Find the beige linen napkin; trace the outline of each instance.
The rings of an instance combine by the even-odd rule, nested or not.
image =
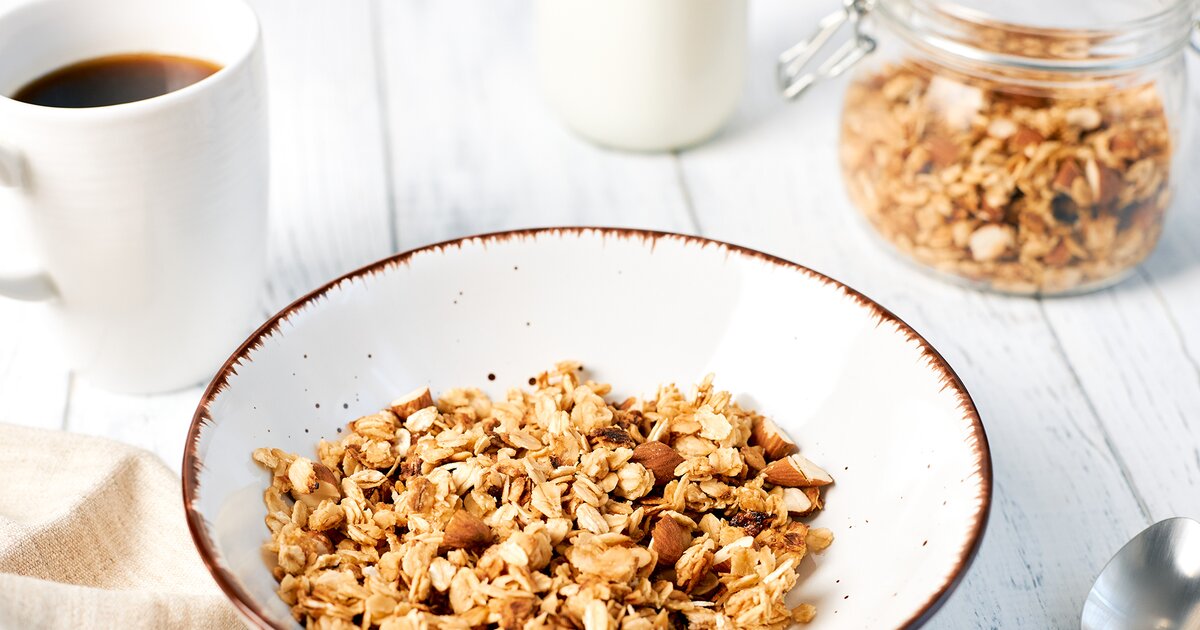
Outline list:
[[[200,561],[184,521],[179,478],[150,453],[108,440],[0,424],[0,628],[241,628],[240,622]]]

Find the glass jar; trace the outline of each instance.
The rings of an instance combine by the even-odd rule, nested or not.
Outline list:
[[[1194,0],[1170,0],[1159,5],[1123,1],[1058,3],[1033,0],[998,3],[975,0],[979,7],[926,0],[850,0],[843,12],[824,20],[820,34],[786,52],[780,61],[781,90],[793,99],[815,82],[857,66],[844,99],[839,158],[850,198],[881,237],[904,256],[940,273],[978,287],[1012,294],[1047,295],[1088,291],[1117,282],[1150,254],[1158,241],[1171,196],[1173,167],[1185,129],[1186,49],[1196,20]],[[812,73],[803,70],[844,23],[852,26],[849,39]],[[988,5],[1004,14],[992,17],[979,9]]]

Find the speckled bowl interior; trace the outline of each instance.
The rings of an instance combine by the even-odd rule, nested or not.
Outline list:
[[[991,476],[985,433],[969,396],[948,365],[916,332],[867,298],[803,267],[751,251],[697,238],[622,230],[568,229],[520,232],[471,238],[409,252],[354,272],[315,291],[272,318],[235,353],[207,390],[188,436],[184,465],[184,500],[195,543],[218,583],[253,626],[298,627],[274,592],[276,585],[259,549],[267,538],[261,494],[270,477],[250,460],[251,450],[266,445],[312,455],[318,438],[334,438],[350,419],[373,412],[415,387],[478,386],[497,396],[562,359],[580,360],[594,378],[614,384],[616,396],[652,393],[658,383],[692,384],[709,372],[741,402],[770,416],[799,443],[802,453],[829,469],[836,481],[813,525],[832,528],[837,540],[825,554],[805,559],[802,579],[788,601],[815,603],[819,613],[809,629],[892,628],[918,625],[936,610],[965,571],[981,539],[990,502]]]

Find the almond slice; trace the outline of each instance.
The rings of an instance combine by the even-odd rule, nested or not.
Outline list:
[[[1083,173],[1075,160],[1068,158],[1062,162],[1056,175],[1052,183],[1052,188],[1057,191],[1070,194],[1075,180],[1083,176]]]
[[[1131,131],[1125,129],[1114,134],[1111,138],[1109,146],[1113,154],[1123,158],[1136,156],[1138,148],[1138,141],[1137,136]]]
[[[411,392],[392,402],[390,406],[393,413],[399,417],[402,421],[407,419],[410,415],[420,410],[435,405],[428,387],[422,387]]]
[[[789,487],[784,489],[783,494],[783,505],[789,513],[801,515],[808,513],[814,509],[814,504],[806,492],[809,488],[802,489]]]
[[[1039,144],[1044,141],[1044,137],[1036,131],[1022,124],[1010,140],[1010,145],[1014,151],[1023,151],[1027,146]]]
[[[634,449],[631,461],[640,464],[652,472],[655,485],[663,485],[674,478],[674,469],[685,460],[675,449],[661,442],[651,441],[639,445]]]
[[[772,461],[780,459],[792,454],[798,450],[796,444],[790,440],[774,422],[764,417],[757,417],[752,423],[752,437],[758,445],[762,446],[767,460]]]
[[[311,509],[315,509],[326,499],[337,503],[341,498],[341,493],[337,482],[331,470],[322,463],[313,461],[311,465],[316,477],[317,483],[316,489],[309,493],[298,495],[298,499]]]
[[[761,446],[754,446],[750,447],[742,447],[740,451],[743,457],[744,462],[750,471],[751,475],[757,475],[761,470],[765,468],[767,464],[763,454],[763,450]]]
[[[828,485],[833,482],[832,477],[825,471],[801,455],[793,454],[785,459],[777,460],[767,465],[763,472],[769,482],[779,486],[790,487],[804,487]]]
[[[714,568],[720,572],[728,572],[731,568],[730,560],[734,552],[739,549],[752,547],[755,539],[751,536],[744,536],[719,549],[714,553],[713,564]]]
[[[493,538],[491,530],[480,518],[461,508],[452,517],[446,526],[442,543],[443,547],[453,549],[469,549],[483,547],[491,543]]]
[[[671,517],[666,515],[660,517],[653,530],[649,548],[658,553],[658,566],[674,566],[686,549],[690,546],[692,539],[691,533],[681,524]]]
[[[959,160],[962,150],[959,144],[943,136],[939,136],[935,135],[926,143],[926,147],[935,166],[939,168],[943,168],[952,164]]]

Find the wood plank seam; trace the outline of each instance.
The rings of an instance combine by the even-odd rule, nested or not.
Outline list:
[[[700,235],[704,234],[693,200],[691,191],[688,185],[686,175],[683,168],[680,151],[671,151],[671,157],[672,165],[675,172],[677,185],[679,187],[687,217],[691,224],[691,228],[695,234]]]
[[[1055,325],[1046,313],[1044,299],[1036,297],[1041,318],[1047,327],[1054,344],[1053,350],[1062,358],[1072,380],[1078,389],[1085,403],[1088,413],[1092,416],[1106,446],[1116,463],[1121,477],[1127,486],[1141,512],[1144,521],[1148,526],[1152,521],[1151,512],[1145,499],[1134,481],[1127,463],[1114,442],[1109,431],[1090,394],[1079,375],[1071,359],[1066,352]]]
[[[1143,278],[1163,310],[1166,317],[1178,342],[1183,355],[1194,371],[1198,382],[1200,382],[1200,363],[1190,351],[1186,337],[1173,310],[1163,294],[1152,274],[1148,273],[1142,265],[1137,268],[1137,273]]]
[[[371,0],[368,11],[370,23],[368,35],[371,39],[370,46],[375,62],[373,81],[377,97],[377,110],[380,120],[380,136],[384,166],[384,171],[387,175],[384,179],[390,249],[394,252],[399,250],[398,217],[393,170],[393,151],[391,142],[390,99],[387,80],[387,57],[384,53],[382,42],[380,0]]]

